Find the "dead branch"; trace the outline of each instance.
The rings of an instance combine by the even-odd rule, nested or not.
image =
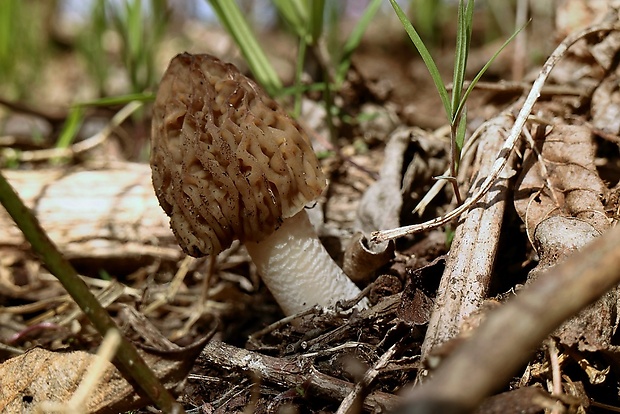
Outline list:
[[[440,284],[422,350],[423,358],[427,357],[433,347],[447,341],[458,333],[463,320],[478,309],[484,300],[490,284],[508,194],[508,178],[498,178],[494,187],[470,210],[458,225]],[[476,172],[470,192],[475,192],[478,188],[477,183],[490,174],[497,152],[502,146],[502,138],[505,132],[510,127],[511,117],[505,113],[491,121],[480,139],[476,154]]]
[[[302,357],[289,358],[277,358],[239,348],[217,341],[211,341],[205,348],[198,361],[210,368],[215,368],[227,371],[234,370],[252,374],[266,382],[279,385],[288,388],[292,388],[302,384],[308,384],[310,393],[315,393],[335,401],[341,401],[355,390],[355,384],[326,375],[320,372],[313,367],[310,359]],[[398,396],[381,392],[372,392],[365,399],[363,403],[363,409],[374,413],[392,411],[401,400]]]
[[[479,329],[441,365],[429,381],[416,388],[406,396],[407,402],[398,413],[428,413],[432,412],[453,413],[471,412],[481,401],[509,379],[528,360],[532,353],[549,334],[563,322],[596,300],[620,282],[620,226],[616,226],[579,252],[572,255],[565,261],[552,268],[526,287],[516,296],[489,316]]]

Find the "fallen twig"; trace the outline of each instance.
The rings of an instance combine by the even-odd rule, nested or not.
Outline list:
[[[293,388],[303,384],[308,386],[311,393],[319,394],[336,401],[341,401],[355,390],[355,384],[326,375],[320,372],[313,367],[310,360],[303,358],[277,358],[239,348],[217,341],[211,341],[204,349],[198,361],[211,369],[216,368],[228,371],[235,370],[250,373],[266,382],[278,384],[283,387],[289,387]],[[384,412],[394,409],[401,400],[398,396],[381,392],[372,392],[364,399],[363,408],[371,412]]]
[[[390,361],[394,356],[399,348],[401,342],[396,342],[379,358],[371,368],[367,370],[362,379],[355,386],[352,392],[347,395],[343,400],[336,413],[337,414],[350,414],[359,412],[359,410],[367,388],[375,379],[379,373]]]

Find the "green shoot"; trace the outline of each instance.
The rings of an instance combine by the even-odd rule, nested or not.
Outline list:
[[[103,97],[95,100],[89,101],[85,101],[75,104],[76,107],[104,106],[125,105],[133,101],[146,102],[154,101],[156,95],[152,92],[142,92],[140,93],[136,93],[124,95],[120,95],[107,97]]]
[[[12,56],[14,47],[15,35],[17,20],[18,9],[20,6],[19,1],[13,0],[7,0],[2,3],[0,11],[0,74],[7,76],[12,75],[15,69],[13,64],[14,60]]]
[[[283,19],[296,34],[300,38],[305,38],[308,34],[308,8],[306,7],[307,3],[303,0],[273,0],[274,5]],[[306,39],[306,43],[312,43],[312,39]]]
[[[323,18],[325,6],[325,0],[314,0],[310,1],[302,0],[273,0],[273,3],[281,17],[294,33],[308,45],[316,44],[323,31]]]
[[[453,137],[454,135],[454,140],[451,141],[453,154],[452,152],[451,172],[450,170],[451,177],[455,178],[459,168],[462,151],[464,145],[466,132],[467,128],[467,122],[466,107],[462,113],[459,117],[456,126],[456,133],[452,132]]]
[[[522,29],[517,30],[502,46],[481,69],[471,82],[468,88],[464,92],[465,75],[471,38],[474,6],[474,0],[459,0],[458,9],[456,46],[452,88],[452,96],[449,95],[438,68],[424,43],[403,11],[395,0],[389,0],[409,37],[420,54],[431,76],[439,94],[451,128],[451,152],[450,177],[440,177],[449,180],[452,184],[457,202],[460,206],[462,202],[456,179],[461,154],[466,134],[466,113],[465,106],[470,93],[491,64],[503,49]]]
[[[381,4],[381,0],[372,0],[346,41],[343,47],[338,47],[341,61],[336,65],[332,64],[334,57],[328,55],[322,39],[324,27],[325,1],[321,0],[308,1],[300,0],[287,1],[283,0],[272,0],[282,18],[299,38],[299,44],[296,71],[296,85],[294,115],[298,117],[300,113],[302,92],[301,77],[305,64],[305,60],[308,48],[312,48],[323,73],[322,79],[324,103],[328,114],[327,122],[332,135],[335,133],[334,124],[331,118],[333,104],[332,100],[333,94],[343,83],[351,63],[351,56],[360,43],[365,31]]]
[[[364,33],[381,5],[381,0],[371,0],[371,1],[360,19],[355,26],[344,45],[342,55],[336,71],[336,85],[339,86],[343,83],[351,63],[351,57],[361,42]]]
[[[310,35],[310,44],[315,44],[318,40],[322,34],[323,30],[323,19],[325,7],[325,0],[311,0],[310,3],[310,18],[308,34]]]
[[[19,0],[1,0],[0,5],[0,78],[3,82],[0,86],[0,92],[4,97],[13,99],[30,98],[36,93],[40,74],[38,70],[50,53],[50,48],[47,42],[47,34],[44,22],[49,18],[53,10],[47,2],[27,2]]]
[[[304,40],[307,44],[313,43],[312,35],[309,29],[309,3],[303,0],[273,0],[273,4],[284,21],[289,27],[299,38]]]
[[[416,14],[413,18],[412,24],[419,29],[418,31],[426,42],[432,46],[436,46],[439,40],[440,26],[443,20],[442,16],[445,15],[441,12],[446,8],[446,2],[434,0],[411,0],[409,4],[411,9],[415,10]]]
[[[68,148],[75,139],[78,133],[83,121],[84,117],[84,111],[83,107],[77,106],[73,106],[70,111],[68,116],[64,124],[59,137],[56,143],[56,148]]]
[[[153,86],[155,82],[155,72],[154,53],[166,29],[168,18],[168,12],[165,0],[150,0],[148,8],[143,7],[141,0],[124,1],[121,5],[106,3],[116,29],[123,39],[122,50],[125,65],[128,70],[133,92],[141,92]]]
[[[395,0],[390,0],[391,3],[400,21],[411,40],[418,51],[426,66],[438,92],[442,101],[448,119],[452,119],[452,113],[449,95],[446,87],[443,82],[438,68],[426,46],[404,12]]]
[[[301,113],[301,109],[303,89],[302,77],[304,68],[305,57],[307,48],[307,43],[304,39],[300,37],[299,42],[295,72],[294,97],[294,104],[293,115],[295,118],[299,117]]]
[[[273,3],[281,17],[297,36],[299,40],[295,74],[295,85],[299,87],[302,85],[302,78],[308,47],[316,47],[323,30],[324,0],[315,0],[310,2],[303,0],[273,0]],[[301,88],[297,88],[297,91],[294,96],[294,105],[293,116],[298,117],[301,112],[302,93]]]
[[[271,95],[275,95],[282,87],[282,83],[257,40],[235,1],[231,0],[209,0],[220,21],[232,36],[239,47],[256,79]]]
[[[473,0],[468,0],[466,8],[462,0],[458,4],[457,31],[454,67],[451,106],[451,124],[458,124],[459,114],[455,113],[461,101],[462,93],[462,88],[464,81],[470,43],[471,38],[474,4]]]
[[[78,47],[80,51],[84,56],[90,72],[94,78],[97,85],[99,95],[105,94],[105,88],[109,73],[109,64],[106,60],[106,53],[103,42],[108,26],[105,10],[105,4],[103,0],[97,0],[92,3],[88,26],[88,30],[83,30],[78,39]]]
[[[294,85],[287,87],[283,87],[280,91],[278,95],[281,96],[286,96],[295,95],[301,93],[312,92],[323,91],[326,87],[324,82],[316,82],[311,84],[306,84]]]

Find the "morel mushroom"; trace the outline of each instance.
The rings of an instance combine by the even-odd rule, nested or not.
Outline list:
[[[244,243],[264,282],[286,315],[292,314],[314,305],[329,306],[355,297],[361,292],[331,258],[320,242],[303,207],[318,197],[326,185],[324,175],[305,133],[287,114],[252,81],[240,73],[237,68],[208,55],[193,55],[185,53],[174,57],[161,81],[153,110],[151,161],[154,188],[161,206],[170,218],[170,224],[179,244],[188,255],[195,256],[214,255],[229,247],[235,238]],[[368,302],[364,298],[357,307],[368,307]]]

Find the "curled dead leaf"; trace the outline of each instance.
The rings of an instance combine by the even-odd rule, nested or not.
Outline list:
[[[43,402],[54,402],[63,403],[70,400],[94,361],[95,355],[82,351],[76,351],[67,353],[50,351],[40,348],[35,348],[23,354],[8,360],[0,365],[0,413],[30,413]],[[90,395],[85,408],[87,412],[100,414],[124,412],[148,404],[149,400],[135,393],[134,388],[122,375],[112,363],[107,363],[98,385]],[[181,383],[210,337],[206,338],[181,350],[163,351],[143,347],[139,352],[167,389],[173,389]]]

